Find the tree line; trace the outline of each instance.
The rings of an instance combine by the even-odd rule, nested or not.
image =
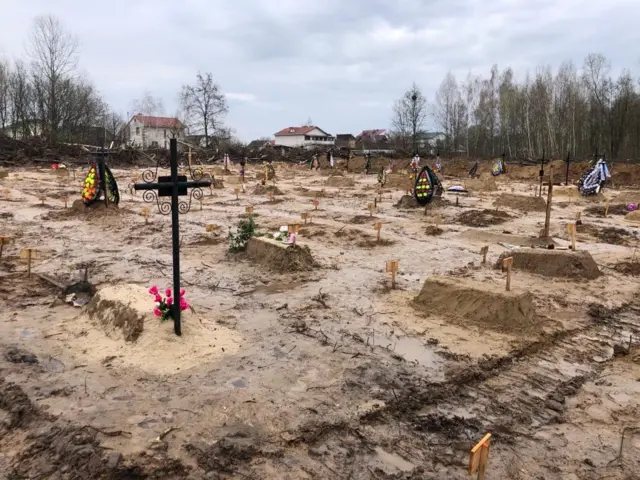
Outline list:
[[[504,153],[508,158],[517,159],[564,158],[570,153],[572,158],[587,158],[597,152],[615,160],[640,159],[640,81],[625,69],[616,77],[611,74],[611,63],[601,54],[588,54],[580,70],[571,62],[563,62],[555,73],[550,66],[541,66],[518,82],[511,67],[500,70],[496,64],[485,77],[469,73],[464,81],[458,81],[451,72],[446,75],[436,93],[433,104],[428,104],[415,83],[393,106],[392,129],[398,137],[410,138],[415,130],[422,131],[429,114],[447,138],[442,146],[443,154],[479,157],[495,157]]]
[[[61,142],[100,144],[107,132],[117,141],[126,141],[126,127],[128,120],[109,106],[89,79],[82,75],[78,67],[79,55],[79,38],[67,30],[59,19],[48,14],[34,19],[23,59],[12,61],[0,59],[0,133],[19,138],[38,136],[44,137],[52,143]],[[202,134],[207,144],[217,136],[231,137],[233,132],[224,126],[223,119],[228,110],[226,99],[211,73],[198,73],[193,85],[183,85],[178,96],[179,109],[174,115],[183,122],[191,134]],[[147,115],[159,116],[165,114],[162,100],[145,91],[142,96],[131,103],[132,114],[141,113]]]

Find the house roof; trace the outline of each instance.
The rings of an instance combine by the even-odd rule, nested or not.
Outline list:
[[[159,128],[182,128],[183,126],[182,122],[174,117],[160,117],[138,114],[134,115],[133,119],[141,123],[146,127]]]
[[[386,129],[374,129],[370,130],[363,130],[358,136],[358,138],[364,137],[375,138],[373,137],[378,137],[386,135]]]
[[[342,140],[355,139],[355,138],[352,134],[348,133],[350,134],[337,134],[336,137],[338,140]]]
[[[326,135],[329,136],[329,134],[323,130],[316,126],[304,126],[300,127],[289,127],[285,128],[274,134],[274,136],[296,136],[305,135],[315,129],[319,130]]]

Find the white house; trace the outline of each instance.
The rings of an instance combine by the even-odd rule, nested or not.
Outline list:
[[[175,135],[176,138],[185,138],[185,126],[176,117],[159,117],[137,114],[132,117],[127,127],[129,141],[132,145],[144,148],[156,148],[158,147],[169,148],[169,140]]]
[[[274,134],[276,146],[299,147],[325,146],[330,147],[335,145],[335,138],[318,127],[314,126],[304,126],[302,127],[288,127]]]

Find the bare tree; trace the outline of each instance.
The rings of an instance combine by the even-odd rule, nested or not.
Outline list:
[[[9,82],[10,74],[9,65],[7,62],[0,60],[0,130],[4,131],[8,124],[10,113],[10,95]]]
[[[406,149],[406,138],[411,135],[413,151],[417,151],[417,135],[422,132],[427,116],[427,101],[418,86],[414,83],[394,105],[393,107],[392,128],[396,136],[404,138]]]
[[[140,98],[134,99],[131,103],[131,107],[134,114],[141,114],[151,116],[162,116],[165,111],[163,102],[161,98],[154,97],[152,93],[148,90],[145,90]]]
[[[183,85],[180,95],[180,103],[185,114],[185,120],[190,129],[192,128],[197,132],[203,132],[206,144],[209,145],[209,139],[212,134],[222,127],[222,119],[228,111],[226,99],[219,86],[214,80],[211,73],[200,74],[199,72],[196,77],[196,81],[194,85]]]
[[[42,95],[40,112],[45,116],[38,120],[45,121],[45,129],[52,141],[57,140],[60,118],[60,107],[58,101],[58,91],[62,85],[74,72],[77,65],[78,40],[76,36],[66,31],[60,20],[52,15],[36,17],[33,24],[28,51],[33,67],[33,74],[40,82],[40,91]]]

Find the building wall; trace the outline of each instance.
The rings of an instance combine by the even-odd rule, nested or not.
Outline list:
[[[129,138],[133,145],[144,148],[155,148],[153,147],[169,148],[169,140],[172,138],[174,130],[169,128],[162,128],[146,127],[140,122],[134,119],[129,126]],[[184,129],[182,129],[176,133],[176,138],[184,138]]]

